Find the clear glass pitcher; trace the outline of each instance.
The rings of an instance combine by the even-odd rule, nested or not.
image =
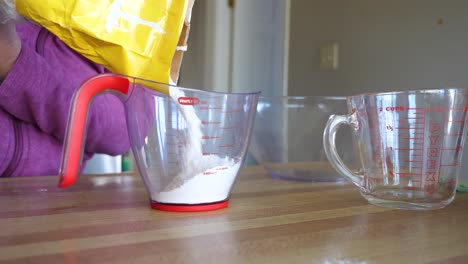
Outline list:
[[[438,89],[356,95],[348,98],[349,115],[331,115],[324,132],[323,142],[327,157],[338,172],[347,177],[360,188],[362,194],[370,203],[388,207],[406,209],[434,209],[441,208],[451,203],[455,196],[464,142],[466,113],[468,109],[467,104],[467,89]],[[355,172],[346,167],[336,151],[335,136],[339,126],[345,124],[353,127],[355,148],[361,164],[361,171]]]
[[[204,211],[227,207],[229,195],[246,154],[254,120],[259,93],[248,93],[242,94],[209,92],[173,86],[125,76],[110,74],[95,76],[83,84],[75,94],[70,112],[60,172],[60,181],[59,186],[64,187],[71,185],[75,182],[81,165],[87,113],[92,98],[102,92],[112,92],[120,97],[125,107],[128,134],[139,172],[149,193],[151,206],[156,209],[171,211]]]

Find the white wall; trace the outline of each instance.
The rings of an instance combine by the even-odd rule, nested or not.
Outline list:
[[[445,86],[461,86],[468,87],[468,7],[468,1],[462,0],[352,0],[291,0],[291,12],[289,90],[289,95],[348,95],[372,91],[386,91],[425,88],[435,88]],[[337,71],[327,71],[319,69],[319,49],[322,44],[337,42],[339,46],[339,63]]]
[[[468,1],[464,0],[331,0],[291,0],[291,10],[289,88],[289,95],[350,95],[365,92],[385,91],[445,87],[468,87]],[[339,63],[337,72],[321,70],[319,66],[319,49],[321,45],[336,42],[339,46]],[[461,178],[468,179],[468,151],[464,152]]]

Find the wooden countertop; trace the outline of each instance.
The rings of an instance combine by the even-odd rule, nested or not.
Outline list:
[[[77,184],[68,189],[56,189],[57,177],[41,177],[0,179],[0,263],[349,263],[468,263],[468,194],[458,194],[454,202],[446,208],[433,211],[407,211],[386,209],[368,204],[360,195],[358,189],[349,184],[318,184],[284,181],[272,179],[265,175],[259,167],[248,167],[243,169],[235,186],[228,209],[198,213],[169,213],[150,209],[146,192],[139,177],[131,174],[113,175],[83,175]]]

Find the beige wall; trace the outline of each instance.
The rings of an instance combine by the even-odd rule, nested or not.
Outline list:
[[[468,1],[462,0],[342,0],[291,0],[291,12],[289,90],[289,95],[349,95],[362,92],[379,91],[462,86],[468,87]],[[339,63],[337,71],[327,71],[319,69],[319,49],[321,45],[336,42],[339,46]]]

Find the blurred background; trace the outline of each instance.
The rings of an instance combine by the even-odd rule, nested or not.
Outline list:
[[[273,0],[196,0],[192,13],[191,31],[188,43],[189,48],[184,57],[179,82],[180,86],[217,91],[244,92],[261,90],[263,95],[280,95],[301,96],[310,95],[333,96],[345,96],[367,92],[449,87],[468,87],[468,34],[467,0],[448,0],[444,1],[426,0]],[[468,153],[464,156],[463,177],[468,179]],[[250,157],[246,164],[254,164]],[[124,157],[119,164],[126,162]]]

